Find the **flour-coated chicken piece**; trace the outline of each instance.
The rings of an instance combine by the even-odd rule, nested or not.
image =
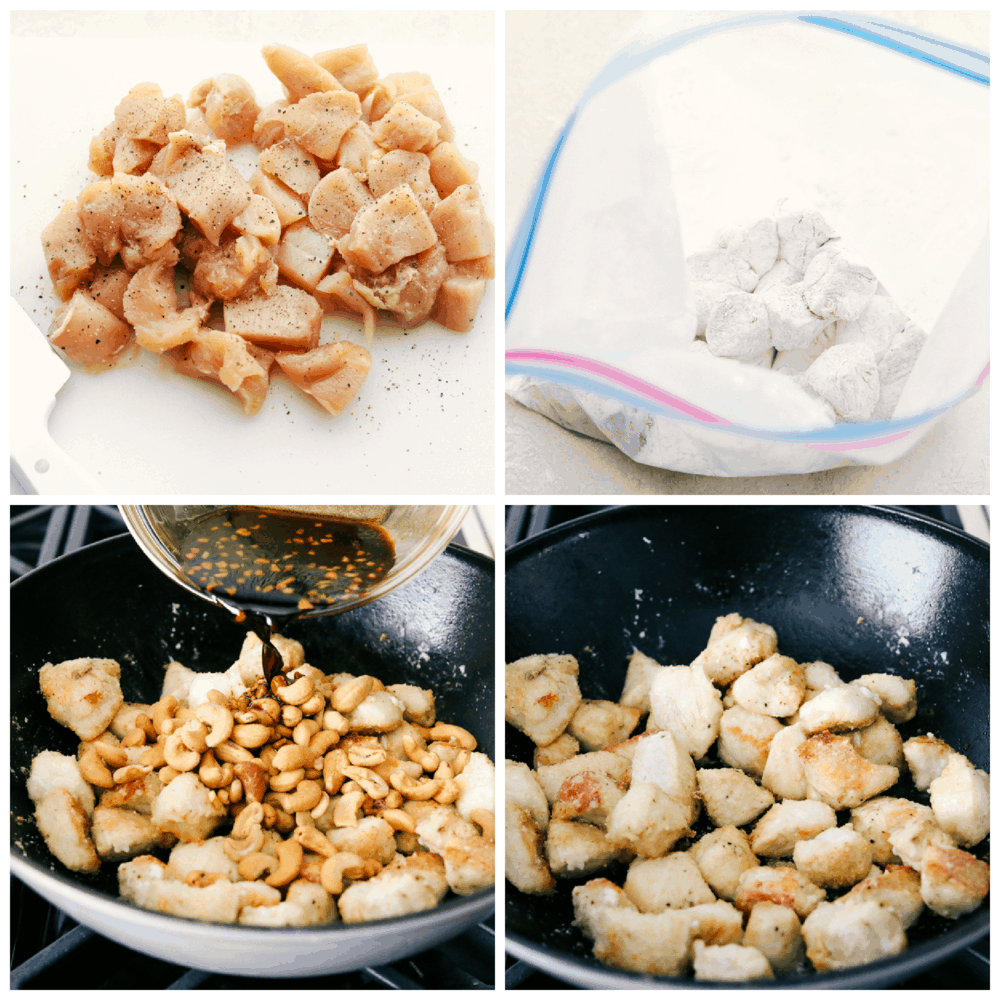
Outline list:
[[[748,775],[735,768],[702,768],[697,771],[698,793],[709,816],[717,827],[733,826],[738,827],[751,823],[770,807],[774,805],[775,800],[770,791],[757,785]]]
[[[351,712],[346,715],[350,725],[350,731],[365,734],[380,734],[397,728],[403,722],[403,710],[397,699],[388,691],[373,691]]]
[[[140,714],[145,714],[151,718],[153,709],[152,705],[140,703],[123,702],[116,714],[109,724],[108,731],[119,740],[136,728],[135,719]]]
[[[642,714],[638,708],[625,707],[613,702],[593,699],[583,699],[567,726],[566,732],[577,740],[584,751],[596,751],[618,743],[628,738],[637,725]]]
[[[689,803],[676,800],[661,789],[657,784],[647,781],[633,781],[626,794],[613,810],[607,826],[608,842],[619,848],[631,851],[644,857],[660,857],[668,853],[678,840],[694,834],[689,825],[691,812]]]
[[[445,874],[450,889],[458,895],[470,895],[481,890],[493,887],[495,880],[495,862],[496,846],[494,841],[478,836],[463,839],[453,838],[440,853],[445,865]]]
[[[934,820],[934,814],[928,806],[903,798],[884,796],[878,796],[851,810],[851,819],[853,828],[867,839],[872,846],[873,862],[879,865],[891,863],[900,863],[900,859],[894,852],[888,837],[894,827],[914,817],[919,817]]]
[[[521,892],[536,894],[549,894],[556,891],[556,885],[544,854],[545,835],[529,813],[519,805],[508,802],[505,807],[505,878]]]
[[[695,794],[697,787],[697,773],[691,757],[678,740],[669,732],[661,731],[650,736],[638,744],[632,762],[631,783],[652,782],[673,799],[687,805],[691,823],[697,817]]]
[[[741,982],[762,979],[773,979],[774,975],[767,959],[757,948],[738,944],[714,945],[707,945],[702,941],[696,939],[693,944],[693,959],[695,979],[705,981],[728,981]]]
[[[535,768],[561,763],[580,753],[580,744],[575,738],[564,732],[551,743],[543,747],[535,745],[533,760]]]
[[[586,823],[553,819],[550,823],[545,842],[545,853],[551,873],[555,877],[575,878],[596,874],[613,862],[626,859],[622,850],[608,840],[604,830]]]
[[[921,894],[924,901],[931,910],[945,917],[953,919],[976,908],[982,902],[989,890],[989,865],[960,849],[932,845],[925,851],[921,876]]]
[[[197,672],[176,661],[171,661],[164,667],[165,671],[161,689],[161,698],[172,696],[176,698],[179,705],[187,705],[187,698],[190,687],[195,678],[199,676]],[[151,712],[145,713],[151,717]]]
[[[724,711],[721,721],[717,751],[721,760],[732,767],[738,768],[755,778],[761,778],[766,764],[771,741],[784,727],[775,718],[749,711],[737,705]]]
[[[461,818],[453,805],[440,805],[431,800],[420,804],[425,807],[419,811],[413,809],[418,803],[406,803],[412,807],[406,810],[413,816],[417,827],[417,835],[422,849],[440,854],[444,847],[452,840],[479,836],[479,828],[474,824]],[[358,842],[357,849],[353,846],[340,846],[348,842],[331,835],[334,831],[330,830],[328,834],[329,839],[341,850],[359,854],[364,857],[378,857],[378,852],[365,854],[366,845]],[[341,828],[346,831],[363,829],[363,819],[356,828]]]
[[[746,946],[755,948],[766,957],[771,968],[776,974],[791,973],[805,957],[805,944],[802,934],[800,921],[794,910],[789,907],[762,900],[754,905],[747,920],[742,942]]]
[[[245,688],[250,689],[256,681],[263,678],[262,657],[262,641],[255,633],[248,631],[244,639],[239,656],[225,673],[235,678],[239,678]],[[271,638],[272,643],[281,655],[283,664],[291,671],[301,667],[305,661],[304,649],[301,643],[275,633]]]
[[[836,815],[833,808],[824,803],[812,800],[788,800],[771,807],[756,824],[750,836],[750,847],[757,856],[777,858],[792,856],[795,846],[799,841],[811,839],[822,832],[836,827]]]
[[[824,661],[815,661],[801,664],[804,670],[806,678],[806,685],[808,690],[820,691],[832,687],[842,686],[845,682],[841,678],[834,667]]]
[[[684,852],[674,852],[660,858],[636,858],[631,862],[623,888],[625,892],[641,912],[648,913],[661,912],[666,909],[682,909],[700,904],[716,902],[716,898],[693,858]]]
[[[690,965],[691,935],[691,923],[681,911],[668,910],[658,914],[644,914],[622,907],[607,907],[598,908],[589,924],[594,939],[593,954],[602,962],[615,968],[648,975],[671,976],[686,973]]]
[[[525,764],[506,759],[505,764],[505,803],[521,806],[535,821],[543,832],[547,830],[549,819],[549,804],[534,772]]]
[[[750,912],[760,901],[769,901],[792,908],[800,919],[808,916],[826,897],[826,891],[817,886],[793,867],[775,867],[761,866],[749,869],[741,875],[734,905],[743,912]]]
[[[828,971],[863,965],[901,953],[907,946],[906,934],[899,918],[892,909],[870,900],[842,903],[821,903],[804,922],[802,928],[807,948],[807,956],[819,972]]]
[[[391,862],[395,854],[394,830],[386,821],[377,816],[366,816],[359,819],[356,827],[337,827],[327,830],[327,839],[340,852],[357,854],[359,857],[375,859],[384,865]],[[424,846],[424,834],[429,839],[433,838],[432,828],[439,831],[441,827],[428,817],[417,822],[417,833],[421,840],[421,846]],[[448,808],[447,815],[449,819],[454,816],[454,812]],[[460,832],[467,834],[469,829],[463,828]],[[421,823],[427,824],[422,831]],[[438,815],[436,810],[431,816]],[[451,837],[444,837],[445,842]]]
[[[919,873],[910,867],[898,865],[888,865],[883,873],[876,868],[863,880],[855,885],[849,892],[836,901],[839,904],[857,901],[869,900],[892,909],[900,919],[904,930],[910,927],[924,909],[924,904],[921,894],[921,879]]]
[[[95,808],[95,798],[93,790],[80,773],[77,759],[54,751],[41,751],[33,758],[27,784],[28,795],[37,806],[46,795],[57,789],[63,789],[69,792],[89,817]]]
[[[775,631],[771,626],[755,622],[751,619],[742,619],[734,626],[732,621],[740,616],[729,615],[716,620],[707,648],[691,663],[703,666],[709,679],[715,684],[726,686],[755,664],[774,654],[777,650],[777,639]]]
[[[879,712],[880,702],[879,696],[866,687],[850,684],[828,688],[802,706],[799,712],[798,720],[806,734],[810,735],[825,730],[833,732],[862,728],[875,722]]]
[[[552,808],[552,819],[577,820],[605,829],[610,815],[614,808],[624,796],[626,791],[624,782],[615,782],[605,774],[586,771],[573,776],[565,781],[561,787],[556,801]]]
[[[203,840],[209,836],[227,814],[227,810],[193,772],[186,772],[177,776],[160,792],[154,803],[151,817],[154,825],[160,831],[173,833],[181,840],[189,842]]]
[[[854,808],[895,784],[900,774],[896,767],[871,763],[858,754],[850,738],[823,731],[811,737],[798,747],[796,751],[802,761],[808,787],[807,796],[825,802],[837,809]]]
[[[919,872],[923,867],[923,858],[928,846],[957,847],[955,841],[949,834],[942,830],[936,821],[925,816],[912,818],[892,827],[888,833],[888,839],[894,853],[902,860],[903,864]]]
[[[147,816],[151,815],[154,802],[163,788],[159,775],[155,770],[101,792],[99,806],[111,808],[126,808]],[[125,748],[130,756],[129,764],[139,763],[131,758],[133,750],[145,751],[147,747]]]
[[[589,881],[583,885],[575,887],[572,891],[572,897],[574,909],[574,925],[578,926],[585,937],[593,939],[592,923],[598,911],[606,907],[613,908],[622,908],[636,911],[637,907],[621,888],[606,878],[597,878]]]
[[[241,681],[232,674],[228,672],[196,673],[187,688],[185,699],[186,706],[193,710],[209,702],[209,692],[215,690],[225,695],[227,699],[240,696],[246,690]]]
[[[575,656],[553,653],[528,656],[506,665],[505,678],[505,712],[507,720],[539,746],[548,745],[563,733],[579,706],[581,699],[578,683],[579,666]]]
[[[146,854],[159,847],[170,847],[176,840],[173,834],[159,831],[152,823],[149,817],[128,809],[97,806],[92,816],[90,836],[102,861],[122,861],[141,854]]]
[[[554,804],[563,783],[567,778],[585,771],[594,771],[608,775],[616,782],[626,780],[631,770],[629,758],[610,751],[598,751],[578,755],[558,764],[538,766],[536,773],[537,779],[543,790],[550,805]]]
[[[738,944],[742,942],[743,934],[743,916],[730,902],[715,900],[686,907],[679,911],[690,921],[692,937],[710,945]]]
[[[750,711],[779,718],[787,718],[795,713],[804,699],[806,688],[805,671],[794,659],[776,653],[754,666],[734,681],[732,691],[736,704]]]
[[[628,707],[638,708],[642,714],[650,713],[650,689],[657,675],[665,668],[653,659],[640,651],[635,650],[629,660],[623,690],[618,703]]]
[[[977,768],[963,755],[955,753],[951,756],[940,774],[929,786],[931,808],[941,829],[952,836],[957,844],[962,847],[974,846],[982,841],[990,830],[990,790],[989,774]]]
[[[721,694],[708,677],[703,666],[697,664],[691,667],[681,666],[664,667],[654,678],[649,695],[651,728],[671,732],[681,747],[697,760],[703,758],[717,738],[723,710]]]
[[[39,680],[42,695],[46,698],[49,714],[59,723],[73,730],[81,740],[93,740],[107,729],[123,702],[119,680],[121,666],[113,659],[85,657],[54,664],[46,663],[39,669]]]
[[[846,888],[854,885],[866,877],[872,867],[872,852],[868,842],[849,825],[825,830],[808,840],[801,840],[794,845],[792,857],[796,867],[800,871],[815,884],[823,888]]]
[[[627,759],[630,765],[634,759],[635,752],[643,742],[660,731],[659,729],[650,726],[643,732],[621,743],[606,748],[607,750]]]
[[[455,780],[460,790],[455,805],[460,815],[467,820],[471,819],[471,811],[478,809],[483,809],[492,813],[495,812],[495,768],[488,756],[480,752],[471,752],[469,761]]]
[[[735,827],[729,825],[707,833],[692,845],[688,852],[698,865],[700,871],[714,893],[723,900],[732,901],[737,895],[740,877],[745,871],[759,866],[758,859],[751,849],[748,835]]]
[[[892,723],[898,724],[909,721],[915,716],[917,709],[916,688],[914,680],[883,673],[864,674],[850,684],[865,687],[879,696],[883,715]]]
[[[356,882],[346,888],[339,898],[340,916],[345,923],[353,923],[402,916],[436,907],[447,893],[448,887],[443,860],[438,855],[421,853],[395,861],[372,879]]]
[[[915,785],[920,790],[927,790],[932,782],[940,775],[954,751],[952,747],[944,741],[930,734],[913,737],[904,742],[902,750]]]
[[[779,798],[800,800],[806,798],[807,786],[803,765],[796,750],[807,738],[800,724],[796,723],[787,726],[775,734],[770,743],[766,762],[761,779],[761,785]]]
[[[228,838],[224,836],[215,836],[202,841],[177,843],[171,850],[167,865],[169,876],[183,882],[191,872],[221,873],[231,882],[239,881],[238,862],[229,858],[224,849],[224,844]]]
[[[36,824],[50,852],[70,870],[85,872],[98,871],[101,862],[90,836],[90,818],[73,794],[65,788],[57,787],[43,795],[36,803],[35,818]]]
[[[388,685],[387,690],[404,703],[404,720],[413,723],[426,727],[432,727],[436,720],[436,716],[434,695],[432,689],[423,689],[417,686],[405,684]]]
[[[906,764],[903,749],[903,742],[895,726],[880,714],[876,721],[867,727],[849,732],[848,735],[858,754],[873,764],[888,765],[902,771]]]
[[[241,909],[238,920],[240,924],[261,927],[303,927],[322,926],[337,922],[339,918],[336,900],[322,886],[301,877],[289,884],[284,901],[272,906],[245,906]]]

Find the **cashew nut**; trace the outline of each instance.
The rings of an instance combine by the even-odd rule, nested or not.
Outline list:
[[[463,749],[456,756],[451,765],[455,776],[459,775],[467,765],[470,759],[470,751]]]
[[[169,783],[181,773],[168,765],[166,765],[158,769],[157,773],[162,787],[166,787]]]
[[[218,764],[211,750],[206,750],[202,758],[199,770],[199,778],[207,788],[218,789],[230,784],[234,777],[234,766],[229,763]]]
[[[442,763],[434,776],[442,781],[442,786],[441,791],[434,795],[434,800],[444,805],[452,804],[458,797],[461,790],[454,778],[454,774],[451,767],[446,763]]]
[[[374,799],[382,798],[389,791],[389,787],[383,779],[373,771],[367,768],[354,766],[347,766],[343,771],[346,777],[357,782],[365,792]]]
[[[409,758],[420,765],[425,772],[432,773],[436,772],[441,765],[441,761],[437,754],[421,748],[410,734],[405,734],[402,739],[403,748]]]
[[[379,861],[373,858],[364,858],[364,873],[363,878],[367,879],[378,875],[381,871],[383,866]]]
[[[318,805],[322,797],[323,791],[322,787],[317,781],[302,780],[293,793],[280,793],[280,803],[285,812],[291,814],[299,812],[307,812]]]
[[[140,729],[145,733],[148,740],[155,743],[158,733],[150,716],[144,713],[140,713],[135,717],[134,724],[136,728]]]
[[[82,777],[90,784],[103,788],[113,788],[115,784],[111,771],[107,768],[97,751],[90,747],[80,757],[78,766]]]
[[[118,746],[98,740],[89,744],[97,753],[109,767],[117,769],[125,766],[128,762],[128,754]]]
[[[359,878],[363,876],[365,869],[364,860],[356,854],[344,852],[340,852],[327,859],[322,866],[320,882],[324,889],[332,895],[339,895],[344,891],[343,878]]]
[[[264,745],[272,737],[272,728],[259,723],[239,724],[233,726],[231,737],[232,741],[243,748],[256,748]]]
[[[152,768],[148,766],[129,765],[115,771],[113,776],[115,784],[123,784],[140,778],[151,772]]]
[[[303,713],[299,707],[291,705],[287,705],[282,708],[281,715],[281,721],[284,725],[292,727],[302,721]]]
[[[126,748],[142,746],[146,745],[146,735],[145,731],[139,728],[135,728],[126,734],[122,739],[120,745],[122,748]]]
[[[310,811],[310,815],[314,820],[322,817],[329,807],[330,797],[324,789],[319,803]]]
[[[493,813],[486,809],[478,808],[470,811],[469,816],[472,822],[478,825],[482,828],[482,835],[485,840],[495,840],[495,817]]]
[[[155,730],[158,734],[163,732],[164,723],[169,719],[173,717],[177,707],[177,700],[172,694],[159,700],[153,707],[152,723]]]
[[[466,730],[458,726],[440,723],[436,723],[429,731],[429,739],[456,743],[463,749],[471,751],[476,750],[477,742],[474,736]]]
[[[227,739],[213,748],[216,758],[224,762],[228,762],[234,764],[254,761],[253,754],[248,750],[238,745],[231,740]]]
[[[304,719],[294,726],[292,738],[294,743],[302,747],[308,747],[311,740],[312,736],[319,732],[320,728],[320,724],[316,720],[310,719]]]
[[[339,712],[329,708],[323,715],[323,729],[337,732],[341,736],[346,735],[350,730],[350,722]]]
[[[208,733],[208,727],[201,721],[196,718],[184,723],[177,732],[186,747],[201,754],[207,749],[206,737]]]
[[[437,778],[426,780],[416,781],[403,771],[394,771],[390,776],[390,784],[405,797],[417,801],[424,801],[433,797],[441,791],[443,781]]]
[[[359,790],[342,795],[335,805],[333,819],[334,825],[338,827],[356,827],[358,823],[358,813],[364,801],[365,793]]]
[[[338,743],[340,738],[340,734],[332,730],[321,730],[312,736],[308,745],[310,750],[312,750],[316,756],[322,756],[332,747]]]
[[[416,822],[414,818],[407,813],[399,809],[385,809],[379,814],[382,819],[387,822],[394,831],[401,831],[409,833],[415,833],[416,827]]]
[[[228,790],[231,803],[236,803],[242,801],[243,795],[243,785],[239,778],[234,778],[230,784]]]
[[[317,691],[300,706],[304,716],[313,716],[322,711],[326,706],[326,698],[321,692]]]
[[[186,747],[177,732],[167,738],[164,748],[164,754],[167,764],[179,772],[186,772],[198,767],[201,761],[201,754]]]
[[[264,841],[263,830],[259,824],[252,828],[245,838],[235,838],[231,836],[223,841],[223,850],[230,859],[238,862],[250,854],[260,851]]]
[[[241,878],[246,881],[257,881],[265,872],[270,873],[279,867],[279,862],[278,858],[269,854],[257,852],[246,856],[238,863],[238,871]]]
[[[327,753],[324,759],[323,772],[324,788],[329,794],[334,795],[341,789],[346,779],[343,773],[343,768],[349,765],[349,759],[345,750],[338,748]]]
[[[275,887],[287,885],[297,876],[302,863],[303,855],[302,845],[294,840],[288,840],[278,844],[275,849],[279,860],[279,867],[265,879],[265,884]]]
[[[291,771],[311,765],[315,759],[316,754],[306,746],[299,745],[292,743],[281,747],[275,754],[271,763],[280,771]]]
[[[232,732],[233,724],[233,715],[226,706],[208,703],[200,705],[196,711],[197,719],[210,728],[205,738],[206,747],[214,748],[229,738]]]
[[[259,713],[258,721],[264,722],[271,725],[276,724],[282,716],[282,707],[279,702],[272,698],[267,697],[251,703],[251,711]]]
[[[207,693],[207,703],[227,707],[229,703],[229,697],[224,693],[216,689],[210,689]]]
[[[385,809],[400,809],[404,802],[403,797],[399,791],[391,788],[387,795],[382,799]]]
[[[140,757],[140,764],[150,766],[154,769],[162,768],[166,763],[165,752],[165,741],[155,743],[142,753]]]
[[[275,776],[270,777],[269,782],[270,788],[276,792],[288,792],[295,788],[305,777],[305,772],[304,768],[299,768],[282,772]]]
[[[323,833],[314,827],[297,827],[291,837],[307,850],[325,857],[330,857],[337,853],[336,848]]]
[[[310,677],[301,677],[292,684],[281,688],[275,693],[279,699],[287,705],[300,706],[310,698],[315,690],[315,683]]]
[[[248,800],[260,802],[263,798],[267,790],[267,778],[263,769],[257,761],[241,762],[233,765],[234,773],[242,785]]]
[[[331,701],[332,708],[342,714],[348,714],[358,707],[371,692],[374,684],[374,677],[363,675],[337,687],[333,694]]]
[[[275,826],[277,819],[277,810],[269,803],[264,802],[262,805],[264,812],[263,824],[266,829],[270,829]]]

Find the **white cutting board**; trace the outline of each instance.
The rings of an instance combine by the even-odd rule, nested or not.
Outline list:
[[[70,361],[72,375],[60,394],[49,427],[54,440],[110,493],[197,494],[492,494],[494,490],[495,284],[491,282],[472,333],[458,335],[432,323],[407,333],[390,329],[376,335],[371,373],[355,401],[339,417],[330,417],[278,376],[259,415],[247,418],[226,390],[175,374],[170,364],[146,352],[113,370],[92,375]],[[114,107],[135,83],[150,81],[185,99],[197,82],[223,71],[239,74],[252,84],[262,107],[283,95],[260,55],[261,44],[280,42],[310,53],[365,41],[380,73],[419,70],[430,74],[454,123],[461,151],[479,164],[484,201],[495,220],[493,39],[476,44],[442,44],[442,13],[427,13],[425,33],[419,15],[404,41],[387,28],[380,40],[380,15],[371,15],[371,30],[347,36],[337,29],[337,14],[314,13],[307,36],[266,34],[253,43],[163,37],[152,14],[152,36],[141,39],[11,37],[11,78],[32,83],[11,106],[11,286],[13,295],[43,331],[48,330],[58,304],[47,276],[39,232],[94,177],[86,167],[90,139],[113,118]],[[322,342],[342,338],[364,343],[361,325],[344,316],[324,320]],[[12,378],[31,378],[31,372],[13,372]],[[239,13],[242,26],[255,15]]]

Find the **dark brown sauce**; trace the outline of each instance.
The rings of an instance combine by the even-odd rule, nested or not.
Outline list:
[[[269,685],[282,666],[281,656],[269,639],[275,630],[309,610],[334,606],[374,586],[388,574],[395,562],[394,543],[385,531],[373,523],[353,521],[246,506],[235,506],[213,511],[195,524],[180,546],[181,569],[187,579],[226,606],[238,610],[237,621],[242,621],[261,638],[264,675]]]

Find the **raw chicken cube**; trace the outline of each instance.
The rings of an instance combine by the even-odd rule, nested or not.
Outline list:
[[[364,347],[347,341],[340,341],[315,348],[304,354],[277,353],[276,361],[295,386],[309,396],[331,415],[338,415],[355,397],[366,379],[371,366],[371,355]]]
[[[451,274],[444,279],[439,289],[430,316],[433,320],[446,328],[459,333],[466,333],[471,331],[475,323],[478,310],[486,291],[486,281],[484,277],[471,277]]]
[[[323,305],[325,311],[334,311],[338,308],[342,308],[361,317],[368,346],[372,345],[377,322],[377,310],[358,292],[348,271],[343,270],[328,275],[317,283],[314,294]]]
[[[474,184],[478,178],[478,165],[463,156],[455,144],[448,141],[441,141],[428,153],[430,178],[439,196],[443,199],[448,197],[460,186]]]
[[[858,754],[849,738],[821,731],[800,745],[796,751],[802,761],[808,788],[808,796],[827,803],[837,809],[853,808],[895,784],[900,772],[895,767],[870,763]]]
[[[375,201],[371,193],[354,173],[345,166],[328,173],[314,188],[309,201],[309,218],[313,227],[333,243],[349,233],[356,216],[361,209],[374,205]]]
[[[575,656],[554,654],[528,656],[506,666],[505,693],[506,719],[538,745],[544,746],[552,742],[565,730],[581,701],[578,683],[579,667]],[[554,794],[548,797],[553,801]]]
[[[287,89],[290,102],[294,103],[311,94],[344,89],[340,82],[329,72],[308,56],[290,47],[282,45],[266,45],[260,50],[268,67]]]
[[[577,740],[585,751],[593,751],[603,749],[626,740],[639,722],[640,713],[638,709],[624,707],[609,701],[583,699],[567,726],[567,732]]]
[[[280,274],[300,287],[310,292],[314,292],[318,284],[326,274],[334,257],[334,252],[328,241],[310,225],[307,219],[287,227],[276,252],[275,258]]]
[[[216,136],[230,144],[252,140],[254,126],[261,109],[257,103],[255,93],[248,82],[235,74],[221,74],[203,81],[194,88],[188,100],[188,107],[203,109],[207,123]]]
[[[712,822],[718,827],[738,827],[746,825],[757,819],[765,810],[774,805],[774,796],[767,790],[758,786],[750,777],[738,769],[726,768],[701,768],[697,773],[699,795]]]
[[[194,334],[191,341],[169,353],[179,374],[200,378],[223,385],[241,401],[245,413],[252,414],[259,411],[267,392],[274,355],[248,342],[238,335],[203,327]],[[220,687],[214,681],[211,686]]]
[[[196,292],[207,299],[217,299],[228,302],[245,295],[252,295],[259,291],[274,291],[277,281],[278,269],[271,255],[260,240],[253,236],[242,235],[234,239],[222,239],[217,247],[206,241],[193,272],[193,285]]]
[[[261,110],[254,124],[252,135],[252,140],[258,149],[263,149],[285,138],[284,117],[290,104],[287,99],[281,99],[270,104]]]
[[[125,320],[124,309],[124,296],[132,276],[130,272],[122,265],[117,264],[106,267],[101,265],[95,266],[94,275],[88,290],[91,297],[109,309],[114,316],[121,320]]]
[[[737,944],[717,945],[707,945],[696,939],[693,946],[695,980],[732,981],[738,982],[759,979],[774,979],[773,973],[767,959],[758,949]]]
[[[690,667],[680,666],[666,667],[656,673],[650,689],[650,727],[670,731],[681,746],[697,760],[703,758],[717,738],[723,711],[721,695],[709,679],[701,664]]]
[[[394,104],[384,116],[372,123],[372,132],[376,143],[384,149],[403,149],[411,151],[419,151],[432,148],[439,140],[440,124],[407,102],[399,101]]]
[[[872,855],[869,843],[849,825],[844,827],[827,829],[808,840],[800,840],[794,846],[792,856],[797,869],[817,885],[824,888],[846,888],[854,885],[867,876],[872,866]]]
[[[289,187],[259,169],[251,175],[248,182],[251,192],[266,198],[271,203],[278,218],[281,228],[307,217],[307,212],[301,200]]]
[[[43,229],[41,239],[49,275],[57,294],[65,301],[81,283],[90,279],[97,261],[97,257],[86,233],[83,222],[75,202],[70,201],[65,203],[58,216]]]
[[[925,851],[923,870],[921,876],[921,895],[927,906],[936,913],[948,918],[953,919],[976,908],[985,897],[989,889],[989,866],[967,852],[954,848],[931,846]]]
[[[50,336],[50,342],[63,350],[68,357],[82,365],[111,365],[118,359],[132,340],[132,329],[86,291],[78,288],[57,315]]]
[[[357,95],[347,90],[339,90],[308,95],[290,106],[283,115],[286,134],[297,142],[302,149],[323,161],[332,162],[347,131],[361,119],[361,105]]]
[[[505,807],[505,877],[519,890],[527,893],[548,894],[556,891],[556,885],[543,852],[545,840],[545,835],[533,817],[516,803],[508,802]]]
[[[435,206],[430,214],[430,221],[445,249],[449,262],[461,261],[479,258],[494,251],[494,227],[488,218],[481,200],[481,194],[478,184],[462,185]]]
[[[289,137],[262,150],[258,156],[259,169],[267,175],[279,181],[301,198],[308,199],[320,179],[320,168],[311,154]]]
[[[743,944],[757,949],[766,957],[770,966],[776,974],[791,973],[805,957],[805,944],[802,934],[800,921],[794,910],[789,907],[766,901],[761,901],[754,905],[749,916],[743,938]]]
[[[372,123],[383,117],[400,97],[411,92],[433,87],[432,79],[427,74],[416,72],[392,73],[377,81],[372,90],[371,119]]]
[[[714,894],[702,875],[696,862],[686,853],[676,852],[660,858],[637,858],[631,862],[623,889],[641,913],[656,913],[668,909],[680,909],[716,901]]]
[[[738,891],[740,877],[745,871],[758,866],[758,859],[751,849],[748,835],[734,826],[725,826],[711,832],[696,841],[689,851],[712,890],[718,897],[730,901],[734,900]]]
[[[776,858],[792,856],[796,843],[811,839],[823,831],[836,827],[836,816],[833,808],[821,802],[809,800],[789,800],[773,806],[758,822],[752,831],[750,840],[751,848],[756,855]]]
[[[39,670],[40,691],[46,699],[49,713],[57,722],[71,729],[82,740],[92,740],[104,732],[118,711],[123,701],[119,680],[121,668],[116,660],[84,657],[55,664],[46,663]]]
[[[250,297],[224,304],[224,315],[227,332],[236,334],[256,344],[267,347],[311,351],[318,347],[322,316],[322,310],[313,297],[304,291],[286,286],[278,286],[272,295],[256,294]]]
[[[863,965],[899,954],[906,948],[907,940],[901,921],[892,909],[880,906],[874,901],[867,900],[847,903],[821,903],[804,922],[802,928],[807,947],[807,955],[817,970],[821,972]]]
[[[149,83],[141,83],[132,88],[115,109],[115,125],[120,136],[150,141],[162,146],[166,144],[169,133],[183,129],[185,124],[185,107],[179,96],[164,97],[159,86]]]
[[[357,268],[353,269],[354,288],[374,308],[387,310],[393,313],[403,326],[412,326],[421,322],[430,315],[440,288],[448,273],[448,266],[441,244],[435,244],[413,257],[407,257],[378,274],[372,274]]]
[[[430,161],[426,154],[401,150],[387,151],[368,165],[368,186],[376,199],[401,184],[408,184],[422,206],[429,213],[441,200],[431,181],[429,169]]]
[[[370,92],[378,78],[378,73],[366,44],[359,44],[317,53],[312,57],[317,65],[333,75],[346,89],[358,95],[362,100]]]
[[[354,124],[344,135],[334,160],[334,166],[347,168],[363,182],[367,180],[369,160],[378,150],[369,124],[363,120]]]

